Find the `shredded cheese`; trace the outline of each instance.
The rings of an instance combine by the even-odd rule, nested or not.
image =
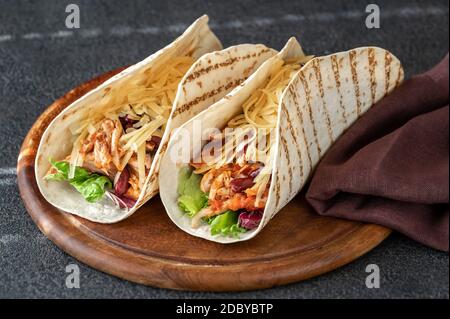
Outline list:
[[[145,148],[145,143],[141,145],[140,145],[137,150],[138,173],[139,185],[140,189],[143,189],[146,173],[145,175],[145,155],[146,157]]]

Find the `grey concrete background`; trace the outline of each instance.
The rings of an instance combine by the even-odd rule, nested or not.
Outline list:
[[[396,233],[371,252],[354,262],[331,273],[303,282],[265,290],[229,294],[181,292],[141,286],[102,273],[80,263],[81,273],[81,289],[65,289],[66,265],[77,262],[44,237],[27,215],[18,193],[14,169],[21,142],[38,115],[54,100],[78,84],[100,73],[138,61],[171,41],[187,25],[204,12],[210,15],[213,29],[226,46],[246,42],[260,42],[279,49],[290,36],[295,36],[302,42],[306,52],[320,55],[364,45],[376,45],[389,49],[400,58],[404,65],[407,76],[424,71],[439,61],[448,51],[448,1],[330,1],[210,1],[87,1],[82,0],[58,1],[16,1],[0,0],[0,286],[0,297],[52,298],[56,297],[107,298],[172,298],[237,297],[260,298],[449,298],[449,259],[447,254],[427,248]],[[70,33],[58,32],[65,31],[65,8],[68,3],[79,4],[81,12],[81,28]],[[366,4],[376,2],[381,7],[381,29],[367,30],[364,23]],[[365,285],[365,266],[371,263],[377,264],[381,271],[381,289],[367,289]]]

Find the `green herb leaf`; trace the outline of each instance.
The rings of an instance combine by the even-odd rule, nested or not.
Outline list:
[[[210,225],[211,225],[214,220],[217,216],[213,216],[209,217],[203,217],[202,220],[206,223]]]
[[[87,179],[81,180],[71,180],[69,183],[79,191],[82,196],[89,202],[95,202],[101,199],[104,195],[106,188],[112,188],[112,184],[110,180],[106,176],[102,176],[97,174],[91,174]]]
[[[211,235],[217,235],[221,234],[226,236],[239,237],[239,234],[246,232],[246,229],[239,227],[238,223],[238,219],[239,213],[229,210],[224,213],[217,216],[212,220],[211,225]]]
[[[177,192],[181,195],[184,194],[185,187],[186,183],[189,179],[192,174],[192,170],[188,167],[190,166],[185,166],[181,168],[179,172]]]
[[[192,170],[187,166],[181,169],[179,173],[179,178],[177,191],[180,196],[178,199],[178,204],[181,209],[188,214],[189,217],[192,217],[207,205],[208,199],[207,195],[200,190],[200,184],[202,177],[201,175],[194,174]]]
[[[50,174],[45,177],[45,179],[55,181],[67,181],[89,202],[95,202],[99,200],[104,196],[106,189],[112,188],[112,182],[105,176],[93,173],[93,174],[81,167],[76,167],[75,170],[74,177],[71,179],[68,178],[70,167],[70,163],[63,161],[57,162],[50,160],[52,166],[56,169],[56,173]]]

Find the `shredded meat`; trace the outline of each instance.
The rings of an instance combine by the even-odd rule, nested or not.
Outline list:
[[[82,143],[80,150],[80,154],[83,160],[82,167],[94,173],[105,175],[113,181],[117,173],[122,170],[120,160],[125,153],[120,144],[120,138],[124,133],[122,123],[118,120],[104,119],[99,125],[97,130],[89,134]],[[128,182],[129,186],[127,191],[123,195],[128,198],[137,200],[140,192],[138,167],[136,154],[133,154],[127,165],[130,172],[130,176]],[[160,137],[153,137],[147,142],[145,162],[146,173],[148,173],[153,159],[149,153],[157,148],[160,141]],[[56,169],[50,169],[49,174],[53,173]],[[70,155],[65,160],[70,162]]]
[[[97,132],[95,132],[91,134],[84,140],[80,150],[80,154],[84,157],[85,155],[93,150],[96,136],[97,134]]]
[[[216,213],[219,213],[224,211],[229,210],[237,211],[242,209],[248,211],[252,211],[264,209],[267,200],[268,192],[267,188],[264,194],[258,204],[256,206],[256,196],[248,196],[244,193],[239,193],[235,194],[230,198],[226,200],[214,200],[210,202],[212,211]]]
[[[112,162],[112,158],[110,150],[110,146],[108,142],[107,135],[105,132],[102,132],[97,134],[96,139],[94,145],[94,163],[96,167],[101,169],[110,166],[108,165]]]
[[[268,189],[266,189],[257,206],[256,203],[256,190],[252,187],[254,184],[253,180],[264,166],[258,162],[253,164],[246,164],[241,166],[237,164],[228,164],[216,169],[209,170],[202,178],[200,185],[201,190],[206,193],[209,193],[208,197],[210,210],[208,210],[208,216],[213,216],[229,209],[235,211],[242,209],[249,211],[259,210],[264,209],[268,194]]]
[[[106,135],[108,140],[111,141],[112,133],[114,129],[114,122],[110,119],[105,119],[101,124],[101,129]]]
[[[129,181],[128,182],[130,186],[124,195],[125,197],[130,198],[136,200],[138,199],[140,192],[138,176],[131,172],[130,175]]]
[[[84,140],[80,150],[80,153],[83,158],[83,167],[91,171],[105,174],[112,179],[117,172],[120,165],[120,159],[123,154],[123,151],[120,146],[119,140],[123,133],[122,124],[118,121],[114,121],[110,119],[106,119],[102,121],[98,130],[92,133]]]
[[[105,175],[112,180],[113,180],[117,172],[117,170],[115,166],[111,164],[105,169],[101,169],[96,166],[94,162],[94,153],[90,153],[85,156],[85,157],[81,166],[82,167],[86,169],[90,172]],[[53,167],[51,167],[47,174],[51,174],[56,173],[56,169]],[[71,158],[70,154],[69,156],[68,156],[63,160],[69,162],[70,162]]]
[[[83,167],[92,172],[101,173],[99,174],[104,174],[110,178],[110,179],[114,179],[115,176],[118,170],[112,162],[111,161],[107,167],[98,168],[95,162],[95,160],[94,153],[88,153],[84,159],[82,166]]]

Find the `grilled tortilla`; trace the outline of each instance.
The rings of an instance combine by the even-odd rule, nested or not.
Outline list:
[[[179,228],[195,236],[222,243],[232,243],[253,238],[302,188],[310,177],[320,159],[341,134],[373,105],[402,83],[404,74],[399,60],[386,50],[374,47],[364,47],[322,57],[306,59],[297,41],[292,37],[280,53],[269,59],[241,86],[203,112],[182,125],[173,136],[162,161],[160,172],[160,195],[169,216]],[[225,129],[244,124],[254,129],[265,127],[272,129],[268,139],[268,147],[264,151],[267,156],[261,160],[246,156],[249,148],[241,147],[244,157],[238,155],[238,142],[227,162],[220,156],[213,156],[210,162],[198,161],[194,145],[190,145],[192,157],[188,163],[173,158],[180,146],[181,134],[187,134],[193,139],[195,122],[202,122],[202,130],[220,129],[220,133],[202,142],[202,155],[208,144],[219,142],[226,146]],[[174,181],[179,181],[175,188]]]

